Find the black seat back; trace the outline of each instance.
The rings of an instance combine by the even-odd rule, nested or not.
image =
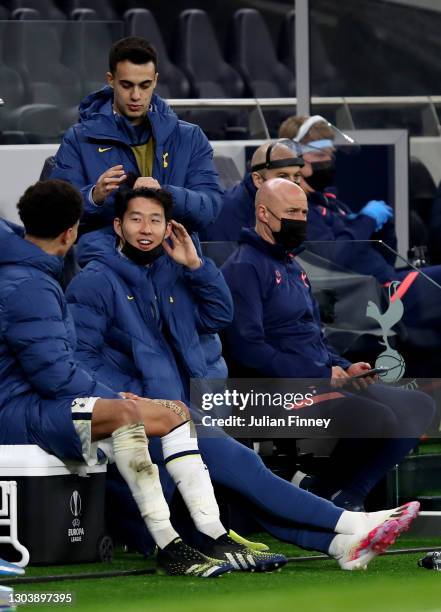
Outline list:
[[[179,18],[179,46],[178,44],[179,54],[177,58],[179,66],[184,70],[189,77],[196,96],[208,98],[229,97],[243,97],[245,87],[243,80],[239,73],[226,62],[221,52],[219,44],[211,22],[206,12],[198,9],[189,9],[182,12]]]
[[[150,41],[157,53],[159,78],[156,90],[159,95],[166,98],[184,98],[189,96],[190,88],[190,84],[186,76],[176,65],[171,62],[160,31],[155,18],[150,10],[137,8],[126,11],[124,15],[127,36],[140,36]]]
[[[33,9],[39,12],[39,18],[46,20],[62,20],[66,19],[66,15],[56,5],[52,0],[9,0],[9,8],[12,12],[18,9]]]
[[[267,26],[260,12],[254,9],[240,9],[234,14],[233,23],[233,36],[232,45],[233,63],[242,75],[247,85],[250,95],[257,97],[282,97],[295,95],[295,85],[294,74],[277,59],[274,45]]]

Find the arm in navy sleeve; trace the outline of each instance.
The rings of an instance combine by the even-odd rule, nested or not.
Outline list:
[[[184,186],[178,186],[166,184],[161,186],[173,195],[173,214],[175,219],[184,224],[188,231],[201,231],[215,221],[221,209],[223,192],[218,181],[218,175],[213,163],[213,151],[206,137],[200,128],[194,128],[192,135],[191,157]]]
[[[75,323],[77,335],[77,345],[76,356],[79,362],[88,370],[92,371],[98,380],[120,392],[128,391],[142,396],[142,381],[133,376],[129,376],[113,368],[103,354],[103,348],[105,344],[105,335],[111,324],[112,317],[113,291],[107,280],[101,276],[97,280],[97,275],[83,271],[72,280],[66,292],[66,298]]]
[[[7,344],[15,355],[31,385],[42,398],[57,398],[65,396],[78,397],[96,396],[106,398],[119,397],[114,391],[99,382],[78,364],[73,352],[70,339],[67,333],[64,317],[67,306],[62,296],[50,282],[42,283],[41,278],[20,284],[8,298],[4,306],[7,315],[4,333]]]
[[[230,324],[233,318],[233,306],[231,294],[222,273],[210,259],[203,258],[201,267],[194,271],[186,269],[184,273],[187,285],[192,291],[197,307],[197,325],[199,333],[214,333]]]

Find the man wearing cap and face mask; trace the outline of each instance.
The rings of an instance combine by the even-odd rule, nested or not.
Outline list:
[[[335,132],[326,119],[319,115],[311,116],[291,116],[280,125],[279,137],[290,138],[300,146],[305,164],[301,169],[301,186],[307,194],[310,213],[308,220],[308,232],[307,237],[309,241],[360,240],[382,240],[394,250],[397,243],[394,226],[392,208],[383,201],[371,200],[356,215],[348,205],[338,200],[333,189],[335,180],[335,153],[334,142]],[[352,248],[347,250],[348,259],[353,269],[358,272],[375,276],[380,282],[389,282],[396,277],[393,265],[396,256],[385,248],[380,252],[365,244],[355,259]],[[344,253],[339,249],[339,256],[344,258]],[[349,263],[345,261],[338,261],[343,265]],[[336,253],[332,250],[330,258]]]
[[[322,245],[310,245],[311,249],[328,259],[358,273],[374,276],[382,285],[389,286],[394,280],[401,283],[398,294],[404,305],[403,322],[407,325],[409,343],[419,347],[438,349],[441,344],[441,319],[438,306],[441,294],[441,266],[423,267],[422,272],[436,282],[432,284],[425,276],[412,270],[396,270],[394,266],[396,257],[394,251],[361,241],[381,240],[395,250],[396,239],[392,216],[392,209],[382,201],[370,201],[355,215],[347,205],[337,199],[332,190],[335,172],[334,161],[334,130],[327,120],[320,115],[309,117],[289,117],[280,127],[278,136],[293,139],[301,148],[305,162],[301,170],[301,186],[307,194],[309,207],[307,241],[322,241]],[[337,250],[328,243],[342,240]],[[345,248],[340,248],[345,241],[354,241]]]
[[[296,145],[287,140],[276,142],[267,142],[263,144],[254,152],[251,162],[251,170],[239,184],[224,193],[223,204],[221,212],[215,223],[209,226],[201,238],[212,241],[238,241],[242,227],[254,227],[256,219],[254,202],[257,189],[267,180],[273,178],[283,178],[299,185],[302,177],[300,171],[304,163],[302,157],[298,155]]]

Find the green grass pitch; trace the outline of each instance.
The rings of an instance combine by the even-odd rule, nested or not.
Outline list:
[[[302,612],[342,612],[346,610],[356,612],[430,612],[441,611],[441,572],[430,571],[417,567],[417,560],[424,555],[420,553],[395,556],[385,556],[373,560],[367,571],[343,572],[333,560],[289,563],[282,571],[270,574],[235,573],[213,580],[178,578],[151,575],[111,578],[16,586],[16,592],[73,592],[77,601],[74,606],[28,606],[27,609],[103,612],[118,611],[136,612],[145,610],[163,612],[275,612],[287,610]],[[119,551],[113,563],[44,568],[33,567],[27,570],[27,576],[88,571],[92,572],[123,569],[138,569],[153,565],[152,561],[144,561],[138,556]],[[261,534],[254,539],[271,544],[272,550],[282,552],[288,556],[304,556],[305,552],[296,547],[278,542]],[[396,547],[437,546],[441,544],[441,540],[419,540],[402,537]]]

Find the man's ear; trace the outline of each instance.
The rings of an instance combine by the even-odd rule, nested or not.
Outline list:
[[[114,228],[115,233],[117,234],[119,238],[123,240],[123,236],[121,228],[121,220],[118,218],[114,218],[113,226]]]
[[[63,245],[67,245],[72,243],[73,241],[72,240],[73,228],[68,228],[60,234],[59,239],[60,237],[60,241]]]
[[[256,172],[252,172],[251,175],[254,186],[255,186],[258,190],[263,183],[264,183],[264,179],[260,173]]]
[[[268,216],[266,208],[264,205],[261,204],[256,207],[256,219],[260,221],[261,222],[267,222],[267,218]]]
[[[114,82],[114,78],[113,74],[109,71],[107,72],[106,73],[106,80],[107,84],[113,88]]]
[[[166,223],[166,229],[164,237],[164,239],[168,239],[170,236],[172,232],[172,225],[170,221]]]

